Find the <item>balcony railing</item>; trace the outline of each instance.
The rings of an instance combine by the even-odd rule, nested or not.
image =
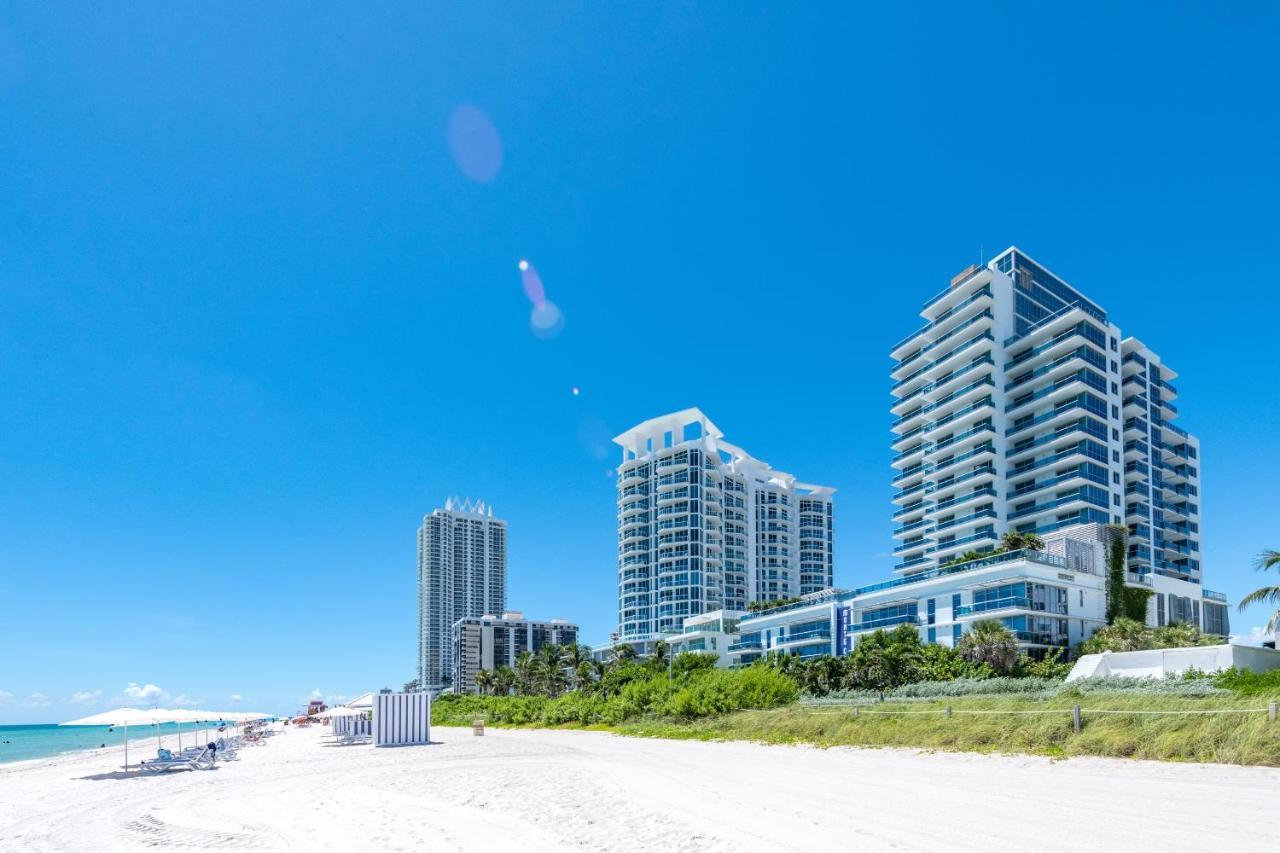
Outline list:
[[[875,630],[880,628],[904,625],[920,625],[921,621],[919,615],[906,614],[895,616],[883,617],[850,625],[848,631],[853,632],[859,632]]]

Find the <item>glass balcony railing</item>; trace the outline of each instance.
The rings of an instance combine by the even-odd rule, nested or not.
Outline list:
[[[932,446],[933,451],[937,452],[945,449],[961,441],[980,434],[988,432],[995,432],[995,427],[990,423],[981,423],[965,431],[946,439],[941,440]]]
[[[853,597],[884,590],[893,589],[944,576],[980,570],[1024,559],[1028,561],[1064,569],[1069,567],[1067,561],[1064,557],[1019,549],[1014,551],[995,554],[977,559],[929,570],[859,588],[844,594],[840,597]],[[1072,567],[1072,571],[1089,571],[1078,567]]]
[[[952,317],[959,313],[965,308],[977,301],[984,298],[990,298],[992,294],[990,285],[977,290],[973,295],[939,315],[932,321],[908,335],[898,342],[891,348],[891,352],[896,350],[908,343],[915,338],[939,327]]]
[[[997,517],[997,512],[993,509],[987,509],[944,522],[938,522],[932,533],[971,523],[985,519],[992,519]]]
[[[1032,609],[1032,600],[1026,597],[1012,596],[958,607],[954,609],[954,615],[957,617],[992,611],[1015,608],[1022,609]]]
[[[901,625],[917,625],[921,624],[920,616],[913,614],[905,614],[874,619],[849,625],[849,632],[860,632],[876,630],[881,628],[894,627]]]
[[[1044,327],[1075,310],[1080,310],[1102,323],[1107,323],[1105,316],[1090,304],[1080,300],[1070,303],[1029,327],[1023,332],[1007,338],[1003,343],[1006,348],[1020,340],[1029,336]]]
[[[940,337],[935,341],[913,354],[898,362],[896,369],[906,366],[925,354],[930,352],[949,341],[958,334],[984,319],[994,319],[993,311],[987,309],[961,323]],[[922,372],[945,361],[982,336],[978,336],[937,358],[914,373],[908,379],[912,378]],[[994,341],[994,337],[987,333],[987,337]]]
[[[829,639],[833,636],[829,625],[818,628],[807,629],[802,631],[789,633],[783,636],[774,637],[774,645],[796,642],[813,639]]]
[[[934,547],[926,550],[926,554],[948,551],[959,546],[966,545],[980,541],[995,542],[998,538],[993,531],[981,531],[974,534],[939,543]]]
[[[988,485],[974,490],[970,492],[961,494],[936,503],[932,507],[932,511],[937,512],[945,510],[953,506],[983,497],[994,497],[996,494],[996,487]]]

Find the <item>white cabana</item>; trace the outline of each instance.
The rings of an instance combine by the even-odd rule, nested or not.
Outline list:
[[[317,716],[340,717],[360,716],[369,712],[372,708],[358,708],[347,706],[340,706],[326,710]]]

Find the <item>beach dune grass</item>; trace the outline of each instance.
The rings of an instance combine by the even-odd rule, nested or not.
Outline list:
[[[1096,756],[1280,766],[1280,722],[1270,722],[1265,698],[1229,696],[1191,699],[1153,695],[1100,695],[1035,700],[1016,696],[984,697],[860,706],[856,717],[853,707],[793,705],[778,709],[740,712],[693,721],[635,720],[614,727],[621,734],[670,738],[747,740],[768,743],[805,743],[821,746],[905,747],[957,751],[1025,753],[1057,757]],[[1082,705],[1082,731],[1074,733],[1072,705]],[[1239,709],[1256,709],[1250,713],[1212,713]]]

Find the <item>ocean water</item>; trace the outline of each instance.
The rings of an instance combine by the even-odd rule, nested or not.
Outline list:
[[[54,724],[34,725],[0,725],[0,763],[42,758],[85,749],[97,748],[103,745],[120,749],[123,760],[124,727],[86,726],[65,727]],[[168,735],[181,731],[184,745],[198,743],[201,731],[198,725],[190,723],[178,724],[169,723],[158,725],[130,726],[128,730],[130,742],[130,762],[136,760],[132,753],[135,742],[142,740],[139,749],[147,749],[146,738],[150,737],[152,745],[157,734]],[[138,758],[151,757],[140,752]]]

